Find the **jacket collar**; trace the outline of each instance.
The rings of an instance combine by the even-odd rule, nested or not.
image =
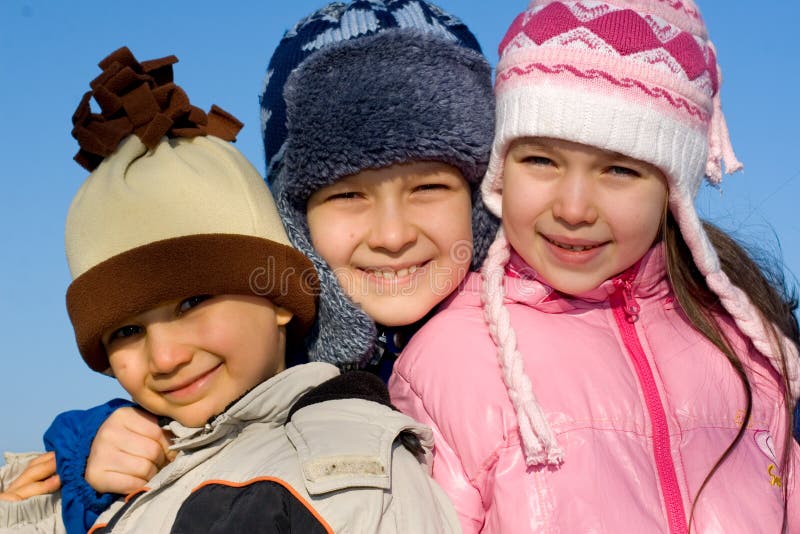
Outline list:
[[[607,302],[612,294],[618,290],[614,280],[619,279],[629,281],[632,294],[636,299],[645,299],[666,296],[671,292],[666,275],[665,256],[662,243],[657,243],[638,262],[621,274],[604,282],[600,286],[580,295],[569,295],[561,294],[537,278],[536,273],[513,249],[510,260],[506,268],[505,289],[507,303],[514,302],[524,304],[546,312],[555,313],[588,306],[595,306],[599,303]],[[447,304],[453,303],[480,306],[480,297],[482,290],[482,279],[479,273],[471,273],[463,284],[463,290],[459,295],[451,297]]]
[[[253,421],[262,421],[273,427],[282,426],[291,407],[301,396],[321,383],[338,375],[340,371],[330,363],[314,362],[292,367],[259,384],[202,427],[197,428],[184,426],[173,420],[166,426],[176,437],[171,448],[175,450],[189,450],[202,447],[224,437],[229,433],[238,431],[243,425]]]

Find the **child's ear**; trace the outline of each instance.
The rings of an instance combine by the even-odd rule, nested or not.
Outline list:
[[[275,310],[276,316],[277,326],[285,326],[292,319],[293,315],[290,311],[277,305]]]

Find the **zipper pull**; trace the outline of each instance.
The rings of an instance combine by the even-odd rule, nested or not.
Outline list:
[[[613,283],[615,287],[620,291],[623,301],[623,308],[626,314],[626,318],[629,323],[635,323],[639,317],[640,307],[636,302],[632,292],[632,283],[630,279],[616,278]]]

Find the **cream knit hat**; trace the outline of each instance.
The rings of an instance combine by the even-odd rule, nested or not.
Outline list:
[[[242,124],[215,107],[209,115],[190,105],[185,93],[171,82],[173,57],[139,64],[125,47],[99,63],[104,72],[93,83],[75,115],[73,134],[82,146],[75,160],[93,171],[74,198],[67,219],[65,237],[67,258],[73,279],[67,293],[67,304],[81,354],[92,369],[107,373],[109,365],[100,337],[102,332],[129,317],[167,301],[198,294],[250,294],[264,296],[295,314],[290,326],[295,336],[310,327],[315,314],[316,273],[308,260],[289,244],[272,198],[261,176],[230,142]],[[92,114],[88,107],[91,96],[100,104],[102,114]]]

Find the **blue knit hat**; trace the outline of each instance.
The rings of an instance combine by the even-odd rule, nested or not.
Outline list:
[[[348,4],[340,2],[330,3],[301,20],[284,35],[269,62],[260,101],[262,113],[261,120],[267,170],[267,180],[270,185],[274,180],[276,168],[282,160],[286,136],[286,108],[283,93],[288,76],[310,55],[333,44],[383,32],[391,28],[418,28],[452,41],[463,47],[482,53],[476,38],[460,20],[432,4],[418,0],[356,0]]]
[[[478,189],[488,162],[494,131],[494,101],[491,82],[491,70],[473,34],[459,19],[422,0],[357,0],[349,4],[332,3],[302,20],[284,36],[270,61],[261,98],[263,134],[268,177],[291,242],[311,259],[319,273],[321,290],[317,323],[307,343],[311,360],[332,362],[343,367],[362,367],[375,355],[377,325],[344,293],[333,272],[312,246],[306,219],[306,202],[313,192],[350,174],[403,162],[428,160],[445,162],[459,169],[473,191],[473,269],[481,264],[499,221],[485,210]]]

